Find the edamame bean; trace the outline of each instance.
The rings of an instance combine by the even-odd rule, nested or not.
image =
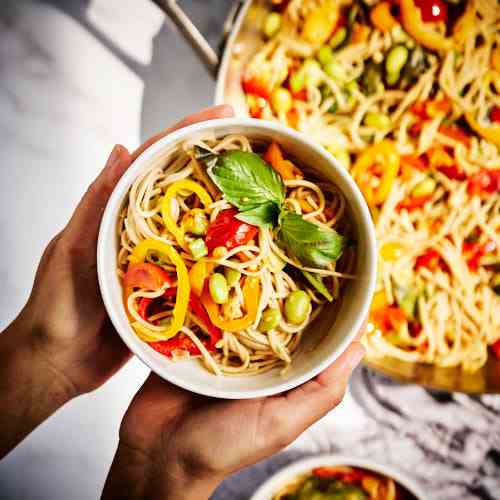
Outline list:
[[[407,48],[403,45],[397,45],[390,50],[385,61],[386,77],[388,85],[392,85],[398,81],[402,68],[404,67],[407,61],[409,56],[409,52]]]
[[[419,197],[430,196],[435,190],[437,184],[435,180],[431,177],[427,177],[414,186],[410,194],[415,197]]]
[[[304,88],[305,84],[305,76],[304,71],[300,70],[291,74],[289,79],[289,83],[291,91],[295,94],[298,93]]]
[[[240,280],[241,276],[241,272],[238,271],[234,269],[228,267],[224,267],[224,272],[227,283],[230,288],[236,285],[236,283]]]
[[[189,242],[188,247],[194,259],[197,260],[207,255],[208,255],[208,249],[203,239],[200,238]]]
[[[263,31],[265,35],[269,38],[273,37],[281,28],[281,16],[278,12],[273,12],[268,14],[264,22]]]
[[[335,60],[331,60],[328,64],[325,65],[324,69],[325,73],[333,79],[337,81],[344,81],[347,77],[345,70],[341,64]]]
[[[295,290],[289,294],[285,301],[284,311],[288,322],[295,324],[300,324],[305,321],[311,310],[311,304],[309,295],[304,290]]]
[[[209,291],[212,299],[218,304],[225,304],[228,300],[228,286],[227,282],[225,278],[221,273],[215,273],[210,276],[209,283]]]
[[[305,76],[305,85],[313,87],[318,87],[323,79],[323,73],[320,64],[316,60],[312,59],[307,59],[304,63],[300,71],[303,71]]]
[[[289,91],[282,87],[278,87],[271,95],[271,104],[273,108],[276,113],[287,113],[292,107],[292,97]]]
[[[201,209],[192,209],[184,216],[182,220],[182,224],[186,232],[199,236],[205,235],[208,227],[208,220],[203,210]]]
[[[334,56],[333,51],[331,47],[325,45],[320,48],[317,53],[317,58],[321,65],[324,66],[332,60]]]
[[[277,327],[281,319],[281,313],[279,308],[273,308],[269,307],[263,311],[259,324],[258,329],[262,332],[268,332],[273,329]]]
[[[369,127],[375,128],[378,130],[385,130],[391,127],[391,122],[390,118],[386,115],[382,113],[374,112],[370,112],[365,115],[364,120],[365,125]]]

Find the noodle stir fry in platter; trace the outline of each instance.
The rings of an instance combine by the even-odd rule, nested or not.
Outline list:
[[[118,223],[119,240],[118,271],[123,286],[125,306],[131,325],[138,337],[160,353],[174,360],[200,357],[207,369],[215,374],[234,375],[250,375],[278,368],[285,369],[292,363],[300,345],[302,333],[320,312],[324,303],[339,301],[343,281],[350,277],[355,263],[355,243],[350,236],[352,231],[344,198],[334,185],[318,180],[292,161],[277,143],[265,144],[251,142],[243,135],[228,135],[219,139],[212,137],[186,142],[177,148],[162,165],[145,171],[132,184]]]
[[[266,42],[245,68],[242,83],[251,116],[281,122],[303,132],[326,148],[347,168],[362,190],[374,218],[379,246],[378,282],[365,341],[370,357],[391,356],[405,361],[431,363],[441,366],[460,366],[471,373],[486,364],[489,346],[500,359],[500,7],[498,2],[483,0],[454,1],[428,0],[353,1],[349,0],[273,0],[273,11],[261,26]]]

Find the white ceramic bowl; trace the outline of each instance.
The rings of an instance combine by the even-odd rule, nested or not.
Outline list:
[[[336,466],[341,465],[359,467],[376,472],[391,478],[408,490],[418,500],[431,500],[431,497],[422,490],[419,485],[396,469],[392,467],[368,460],[345,455],[336,454],[332,455],[324,455],[307,458],[293,463],[282,469],[262,484],[249,500],[271,500],[278,490],[292,481],[296,477],[302,474],[310,472],[313,468],[321,466]]]
[[[374,229],[368,209],[361,193],[344,168],[325,150],[309,141],[306,136],[277,124],[260,120],[236,118],[228,118],[195,124],[170,134],[147,149],[131,166],[118,183],[111,196],[104,213],[99,233],[97,262],[100,288],[107,311],[116,329],[131,351],[135,354],[158,375],[179,386],[197,393],[215,397],[236,399],[260,397],[279,393],[297,386],[314,377],[328,366],[345,350],[360,328],[368,311],[374,288],[376,268],[376,247]],[[357,263],[354,272],[360,279],[349,281],[342,293],[343,297],[335,312],[335,307],[326,307],[304,336],[300,354],[295,358],[290,370],[283,376],[276,370],[254,376],[236,377],[216,376],[210,373],[196,360],[172,362],[155,351],[136,336],[129,324],[122,300],[122,290],[116,271],[118,243],[116,226],[119,212],[130,187],[137,176],[145,170],[164,165],[171,154],[184,140],[211,133],[218,137],[233,133],[241,133],[252,139],[270,142],[274,140],[283,145],[285,151],[293,156],[300,164],[318,172],[321,177],[334,183],[342,192],[347,200],[349,216],[353,218],[358,246]]]

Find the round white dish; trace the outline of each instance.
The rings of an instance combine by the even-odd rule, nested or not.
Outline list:
[[[393,479],[415,496],[416,500],[433,500],[416,482],[400,472],[396,468],[378,463],[371,460],[358,458],[352,456],[337,454],[331,455],[322,455],[303,459],[293,463],[282,469],[263,483],[249,500],[271,500],[278,490],[290,482],[296,477],[312,470],[313,468],[321,466],[336,466],[341,465],[358,467],[373,471],[384,475]]]
[[[117,184],[107,204],[100,227],[97,252],[97,263],[100,288],[104,303],[113,325],[131,351],[163,379],[193,392],[214,397],[236,399],[261,397],[279,393],[297,386],[316,376],[337,358],[353,340],[368,312],[375,285],[376,265],[376,246],[374,229],[368,208],[360,191],[345,169],[327,151],[311,142],[305,135],[275,123],[246,118],[227,118],[194,124],[170,134],[147,149],[131,166]],[[341,301],[326,307],[315,321],[308,328],[299,352],[286,374],[282,375],[276,370],[253,376],[234,377],[216,376],[210,373],[196,360],[173,362],[158,353],[137,337],[129,323],[122,300],[122,289],[116,270],[118,243],[116,226],[119,212],[133,182],[140,173],[165,164],[169,157],[184,141],[209,134],[221,137],[233,133],[244,134],[251,139],[266,142],[277,141],[300,165],[317,172],[320,177],[335,184],[346,198],[349,216],[353,218],[357,245],[357,262],[354,272],[359,278],[348,282],[343,290]]]

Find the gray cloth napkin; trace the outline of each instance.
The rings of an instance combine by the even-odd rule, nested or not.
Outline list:
[[[361,410],[362,418],[355,432],[342,432],[338,428],[334,412],[320,421],[286,450],[227,479],[214,493],[211,500],[248,500],[260,484],[284,466],[300,458],[322,453],[343,453],[395,466],[421,484],[434,500],[500,499],[500,396],[471,397],[460,394],[451,394],[428,391],[417,386],[399,384],[363,368],[355,373],[351,382],[351,393]]]

